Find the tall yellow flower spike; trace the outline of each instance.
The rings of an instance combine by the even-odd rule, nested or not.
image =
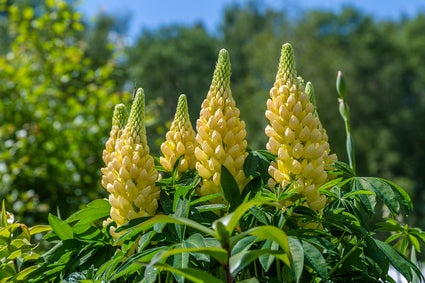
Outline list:
[[[231,173],[235,179],[241,191],[248,181],[243,171],[243,164],[248,154],[246,151],[247,146],[245,124],[239,117],[240,113],[239,109],[235,107],[235,102],[231,94],[230,83],[231,68],[229,56],[227,51],[223,49],[219,51],[219,56],[214,73],[212,83],[206,98],[201,105],[200,117],[197,121],[197,134],[196,139],[199,145],[195,150],[196,162],[196,168],[202,178],[202,182],[201,187],[197,191],[200,196],[204,196],[221,192],[221,165],[224,165]],[[219,203],[225,203],[225,199],[221,198],[222,199],[213,201]]]
[[[151,216],[155,214],[157,209],[160,190],[155,184],[158,174],[154,167],[154,161],[153,157],[149,155],[149,148],[147,144],[144,117],[145,100],[143,91],[140,87],[137,92],[131,108],[129,119],[123,131],[121,136],[117,139],[114,152],[111,153],[110,160],[105,168],[101,169],[103,174],[102,181],[102,185],[110,192],[109,201],[112,207],[110,216],[114,222],[119,226],[124,224],[132,219],[145,216]],[[113,234],[114,230],[110,232]]]
[[[114,109],[112,121],[112,128],[110,134],[110,136],[105,145],[105,148],[103,152],[103,159],[106,165],[112,161],[111,154],[115,151],[115,147],[117,140],[122,134],[122,130],[124,129],[128,119],[128,112],[126,106],[123,104],[117,104]]]
[[[295,180],[295,190],[306,197],[308,206],[314,210],[322,210],[326,203],[326,196],[319,193],[318,188],[329,179],[326,169],[330,168],[329,165],[336,159],[336,155],[329,155],[330,150],[326,133],[315,111],[315,107],[309,98],[314,98],[312,86],[308,83],[305,91],[302,81],[297,76],[295,68],[295,61],[292,47],[289,43],[282,45],[282,50],[279,67],[274,85],[270,92],[271,99],[268,98],[266,116],[270,122],[265,131],[269,139],[267,150],[271,153],[277,155],[277,159],[269,166],[269,173],[272,177],[268,184],[272,187],[278,182],[283,188]]]
[[[176,161],[181,155],[182,157],[178,166],[178,171],[183,172],[189,169],[195,169],[195,158],[194,151],[196,144],[196,134],[192,127],[189,117],[187,101],[186,97],[183,93],[179,98],[176,113],[170,129],[166,135],[166,141],[162,143],[161,148],[164,157],[160,157],[160,162],[164,169],[170,172],[172,171]]]

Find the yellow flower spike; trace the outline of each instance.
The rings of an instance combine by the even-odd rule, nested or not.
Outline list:
[[[144,116],[145,106],[144,91],[140,88],[136,94],[131,109],[127,124],[123,130],[121,136],[117,139],[114,152],[111,153],[111,161],[108,162],[107,167],[102,169],[103,177],[102,184],[110,193],[109,201],[112,207],[110,216],[114,222],[119,226],[124,224],[132,219],[145,216],[151,216],[155,214],[157,209],[160,190],[155,184],[158,177],[158,173],[154,168],[154,162],[153,157],[149,155],[149,148],[147,144]],[[115,235],[112,230],[111,235]]]
[[[109,138],[105,145],[105,149],[103,152],[103,159],[106,165],[112,160],[111,155],[115,150],[115,145],[117,140],[121,135],[124,128],[127,122],[128,116],[128,112],[126,106],[123,104],[119,104],[114,107],[112,122],[112,127]]]
[[[195,169],[195,156],[196,134],[192,127],[189,117],[187,101],[186,97],[183,93],[179,98],[176,113],[170,129],[166,135],[166,141],[162,143],[161,148],[164,157],[160,157],[160,162],[164,169],[171,173],[177,159],[181,156],[182,157],[178,166],[178,171],[183,172],[189,169]]]
[[[269,180],[269,185],[273,188],[275,183],[285,187],[295,180],[294,190],[306,197],[306,205],[315,210],[320,211],[325,206],[326,197],[319,194],[318,188],[331,177],[324,171],[331,168],[330,164],[336,159],[336,155],[329,155],[330,150],[325,129],[322,126],[316,111],[314,95],[312,84],[308,82],[304,89],[304,82],[302,78],[297,76],[293,49],[290,44],[283,44],[281,56],[275,83],[270,92],[270,98],[267,102],[266,116],[270,122],[265,131],[270,141],[266,144],[269,152],[277,155],[276,161],[271,163],[269,170],[272,180]]]
[[[231,67],[228,52],[224,49],[220,50],[218,59],[209,91],[206,98],[202,104],[199,118],[196,125],[197,133],[196,139],[199,145],[195,150],[196,164],[196,168],[202,178],[202,183],[197,192],[200,196],[204,196],[221,192],[220,175],[221,177],[221,165],[225,166],[235,179],[241,191],[248,181],[243,171],[243,163],[248,154],[246,151],[247,143],[245,139],[246,135],[245,124],[239,117],[240,111],[236,108],[234,100],[231,93],[230,85]],[[225,203],[225,200],[223,198],[213,200],[217,203]]]

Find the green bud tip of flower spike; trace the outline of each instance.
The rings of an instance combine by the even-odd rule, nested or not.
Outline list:
[[[279,79],[284,78],[286,73],[286,79],[288,83],[288,79],[291,83],[294,83],[297,79],[297,74],[296,69],[294,52],[291,44],[287,43],[286,43],[282,45],[281,54],[278,71],[277,75],[277,79]]]
[[[187,99],[185,94],[181,94],[179,97],[178,103],[176,111],[175,117],[172,124],[171,129],[178,127],[178,123],[181,122],[182,125],[186,125],[186,123],[190,122],[190,120],[188,110]]]
[[[140,87],[137,91],[131,107],[130,114],[126,128],[129,128],[131,136],[136,140],[137,136],[144,137],[146,132],[145,123],[145,98],[143,89]],[[146,139],[142,139],[142,141],[144,140]]]
[[[219,53],[218,60],[215,69],[211,86],[215,88],[216,90],[220,90],[223,86],[223,88],[229,87],[230,83],[231,69],[231,65],[229,55],[226,49],[221,49]]]
[[[126,126],[129,114],[127,109],[125,105],[123,104],[119,104],[115,106],[113,113],[112,124],[113,126],[117,126],[120,130],[123,130],[125,127]]]
[[[314,109],[314,113],[317,117],[318,115],[317,110],[316,97],[315,99],[314,89],[312,84],[309,80],[309,83],[308,81],[305,88],[305,92],[309,97],[309,101],[313,104],[315,111]]]

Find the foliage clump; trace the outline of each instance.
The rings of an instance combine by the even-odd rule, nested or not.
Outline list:
[[[115,110],[110,138],[106,144],[106,167],[102,169],[104,185],[111,194],[109,200],[95,200],[65,220],[50,214],[48,220],[53,231],[44,238],[56,245],[40,257],[31,272],[18,275],[29,282],[71,282],[84,280],[88,282],[154,282],[158,281],[173,282],[292,282],[344,282],[348,279],[361,282],[394,282],[388,274],[390,264],[409,281],[424,279],[416,264],[416,256],[425,240],[425,233],[418,229],[400,225],[394,218],[412,209],[412,203],[406,192],[394,183],[380,178],[357,176],[345,85],[340,72],[337,78],[337,90],[340,97],[341,115],[346,122],[348,165],[329,156],[329,146],[314,105],[311,84],[304,86],[294,70],[295,64],[291,45],[284,45],[278,74],[279,82],[272,89],[266,116],[272,119],[267,133],[278,142],[277,148],[269,141],[269,151],[248,149],[245,139],[245,128],[230,92],[230,61],[226,51],[221,50],[210,90],[202,107],[197,129],[198,150],[195,154],[198,164],[195,169],[188,167],[183,171],[180,166],[183,154],[176,159],[171,170],[160,165],[161,161],[150,156],[144,121],[144,94],[141,88],[137,91],[126,126],[123,122],[126,118],[124,107],[118,106]],[[392,216],[378,226],[382,227],[371,231],[365,223],[364,215],[373,216],[378,198],[387,206]],[[286,160],[286,154],[291,157],[289,180],[284,181],[269,167]],[[305,148],[300,156],[296,145],[310,142],[317,143],[317,156],[305,156]],[[385,242],[378,239],[375,234],[380,231],[394,232]],[[319,169],[316,174],[302,174],[308,163]],[[304,164],[301,155],[307,160],[304,169],[294,172],[294,160]],[[304,191],[313,183],[315,199]],[[207,181],[214,184],[214,190],[201,190]],[[280,181],[270,188],[270,178]],[[286,123],[282,132],[277,123]],[[282,174],[286,172],[284,167],[276,167]],[[177,111],[175,121],[179,120],[181,112]],[[293,135],[282,136],[290,129]],[[171,131],[181,132],[172,125]],[[290,109],[280,111],[283,105]],[[109,221],[101,223],[109,215]],[[398,239],[394,246],[389,244]]]

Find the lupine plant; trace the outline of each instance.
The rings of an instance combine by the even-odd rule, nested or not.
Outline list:
[[[252,150],[247,146],[245,124],[241,119],[230,89],[230,60],[228,52],[221,49],[208,94],[202,105],[195,133],[190,123],[185,96],[180,96],[175,118],[161,148],[163,156],[156,158],[150,156],[144,121],[144,92],[140,88],[136,94],[128,117],[124,105],[115,106],[110,137],[105,146],[102,184],[109,193],[109,199],[95,200],[65,220],[50,213],[48,220],[52,231],[43,238],[55,245],[41,255],[29,272],[18,272],[15,278],[30,282],[257,282],[395,282],[388,274],[390,264],[409,281],[419,282],[424,277],[417,266],[416,255],[425,241],[425,233],[417,228],[411,228],[395,221],[412,210],[412,203],[405,191],[392,182],[379,178],[358,176],[356,172],[345,85],[340,72],[337,78],[337,91],[340,96],[341,113],[346,125],[349,164],[340,161],[331,153],[327,135],[320,121],[311,82],[304,85],[304,80],[296,74],[294,52],[291,45],[284,43],[275,82],[270,91],[270,99],[264,98],[267,109],[265,114],[270,123],[265,129],[268,138],[267,150]],[[390,217],[376,229],[367,226],[364,217],[374,215],[378,198],[390,210]]]

